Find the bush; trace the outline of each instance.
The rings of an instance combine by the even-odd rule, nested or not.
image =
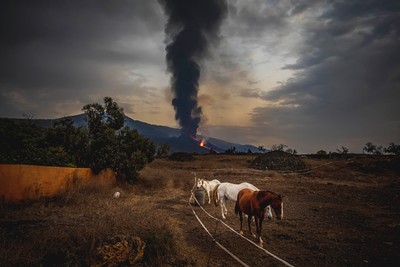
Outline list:
[[[265,170],[288,171],[299,171],[306,170],[307,166],[300,158],[300,157],[283,151],[275,150],[258,156],[251,162],[250,166],[256,169]]]
[[[174,153],[170,156],[169,157],[170,160],[179,161],[183,161],[181,162],[188,161],[193,161],[194,159],[193,155],[185,152],[176,152],[178,153]]]

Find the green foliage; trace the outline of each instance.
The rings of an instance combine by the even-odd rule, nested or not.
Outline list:
[[[262,153],[264,153],[268,150],[263,146],[258,146],[258,150]]]
[[[162,144],[158,149],[157,152],[157,156],[162,157],[166,157],[169,155],[170,145],[168,143],[164,143],[166,144]]]
[[[400,156],[400,145],[397,145],[393,143],[390,143],[388,147],[384,149],[385,153],[392,154],[397,155],[395,156]]]
[[[341,149],[337,149],[337,152],[340,154],[347,155],[349,151],[349,149],[343,146],[342,145]]]
[[[58,166],[90,167],[95,173],[107,168],[111,168],[120,176],[131,182],[137,178],[139,170],[154,159],[155,151],[155,144],[149,139],[141,135],[137,131],[126,128],[122,128],[125,116],[122,109],[109,97],[104,97],[104,106],[96,103],[86,105],[82,108],[87,117],[88,127],[74,127],[73,122],[70,118],[62,118],[54,122],[53,128],[45,128],[34,125],[31,120],[26,121],[15,121],[8,119],[0,119],[0,163],[10,163]]]
[[[0,144],[1,148],[0,159],[0,163],[11,163],[30,164],[56,166],[62,166],[66,164],[72,164],[73,160],[63,146],[55,144],[52,140],[48,138],[50,135],[50,130],[45,128],[40,127],[30,123],[15,122],[9,119],[0,119]]]
[[[380,145],[378,146],[370,142],[367,142],[363,149],[363,152],[368,154],[381,155],[383,152],[383,147]]]
[[[271,147],[271,151],[280,151],[295,155],[297,154],[297,150],[295,149],[290,148],[286,145],[285,144],[281,144],[277,145],[275,144]]]
[[[129,182],[133,182],[138,177],[138,171],[142,169],[145,165],[154,159],[155,151],[155,145],[147,138],[138,134],[137,130],[131,130],[127,128],[123,128],[124,120],[125,116],[121,107],[109,97],[104,97],[104,106],[97,103],[85,105],[83,110],[87,116],[89,135],[89,151],[87,160],[89,167],[98,172],[106,168],[111,168],[121,177],[125,179]]]
[[[138,171],[142,169],[146,164],[154,160],[156,148],[155,144],[149,139],[141,135],[135,130],[131,130],[125,127],[118,133],[117,138],[117,144],[115,154],[116,161],[113,168],[118,174],[124,178],[129,182],[133,182],[137,179]]]
[[[236,152],[236,147],[232,147],[228,149],[223,153],[230,155],[237,153]]]

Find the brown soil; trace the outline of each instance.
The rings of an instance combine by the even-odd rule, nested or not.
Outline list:
[[[400,266],[400,160],[390,157],[353,157],[349,159],[302,159],[312,171],[304,173],[284,173],[256,170],[248,167],[255,156],[245,155],[209,155],[195,157],[195,161],[179,162],[159,158],[141,171],[141,183],[130,187],[114,187],[68,194],[60,199],[44,200],[16,205],[2,203],[0,216],[0,266],[29,265],[85,266],[91,263],[90,258],[102,240],[114,236],[140,236],[146,243],[146,249],[150,248],[154,242],[173,239],[172,248],[158,247],[167,255],[158,261],[149,259],[151,255],[158,257],[157,251],[143,260],[144,264],[157,266],[241,266],[234,259],[216,245],[197,220],[188,202],[194,179],[193,171],[200,178],[236,183],[247,181],[262,189],[267,189],[286,196],[284,218],[281,222],[275,218],[269,221],[264,221],[262,234],[266,249],[294,266]],[[283,264],[229,230],[220,223],[207,216],[198,206],[193,209],[216,240],[250,266],[284,266]],[[234,202],[227,202],[228,217],[225,222],[234,229],[239,230],[239,218],[234,213]],[[203,207],[213,216],[220,218],[220,208],[206,203]],[[151,238],[166,228],[172,229],[164,240]],[[122,193],[120,198],[113,200],[112,195],[117,189]],[[254,241],[249,234],[245,226],[245,236]]]

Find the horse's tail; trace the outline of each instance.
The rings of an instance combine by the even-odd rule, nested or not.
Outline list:
[[[239,203],[239,199],[237,199],[235,206],[235,214],[237,215],[239,213],[240,209]]]
[[[212,195],[215,206],[218,206],[219,201],[219,197],[218,190],[220,184],[216,185],[212,192]]]

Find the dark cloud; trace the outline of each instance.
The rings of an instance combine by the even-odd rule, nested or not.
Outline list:
[[[323,6],[321,15],[308,22],[304,31],[304,44],[297,50],[298,61],[284,68],[296,71],[292,79],[273,90],[262,95],[263,99],[280,104],[277,106],[254,109],[253,121],[260,125],[266,122],[275,126],[288,141],[306,146],[304,142],[312,137],[316,149],[326,147],[331,148],[341,142],[359,152],[367,141],[378,142],[399,142],[400,130],[400,120],[396,114],[400,114],[400,51],[400,30],[400,9],[397,1],[335,1],[329,6]]]
[[[162,38],[161,31],[163,23],[162,11],[156,1],[68,1],[50,0],[48,1],[8,1],[2,4],[0,20],[0,55],[2,59],[0,63],[0,94],[3,102],[8,102],[0,108],[2,116],[20,116],[19,111],[15,111],[16,96],[28,99],[33,103],[42,103],[60,101],[80,102],[92,98],[88,96],[104,93],[113,97],[112,91],[107,94],[107,90],[124,90],[126,83],[123,76],[131,69],[150,64],[158,64],[162,70]],[[35,104],[29,112],[40,113],[40,109],[34,110]],[[159,34],[160,40],[153,39],[155,33]],[[18,110],[24,109],[18,106]]]

